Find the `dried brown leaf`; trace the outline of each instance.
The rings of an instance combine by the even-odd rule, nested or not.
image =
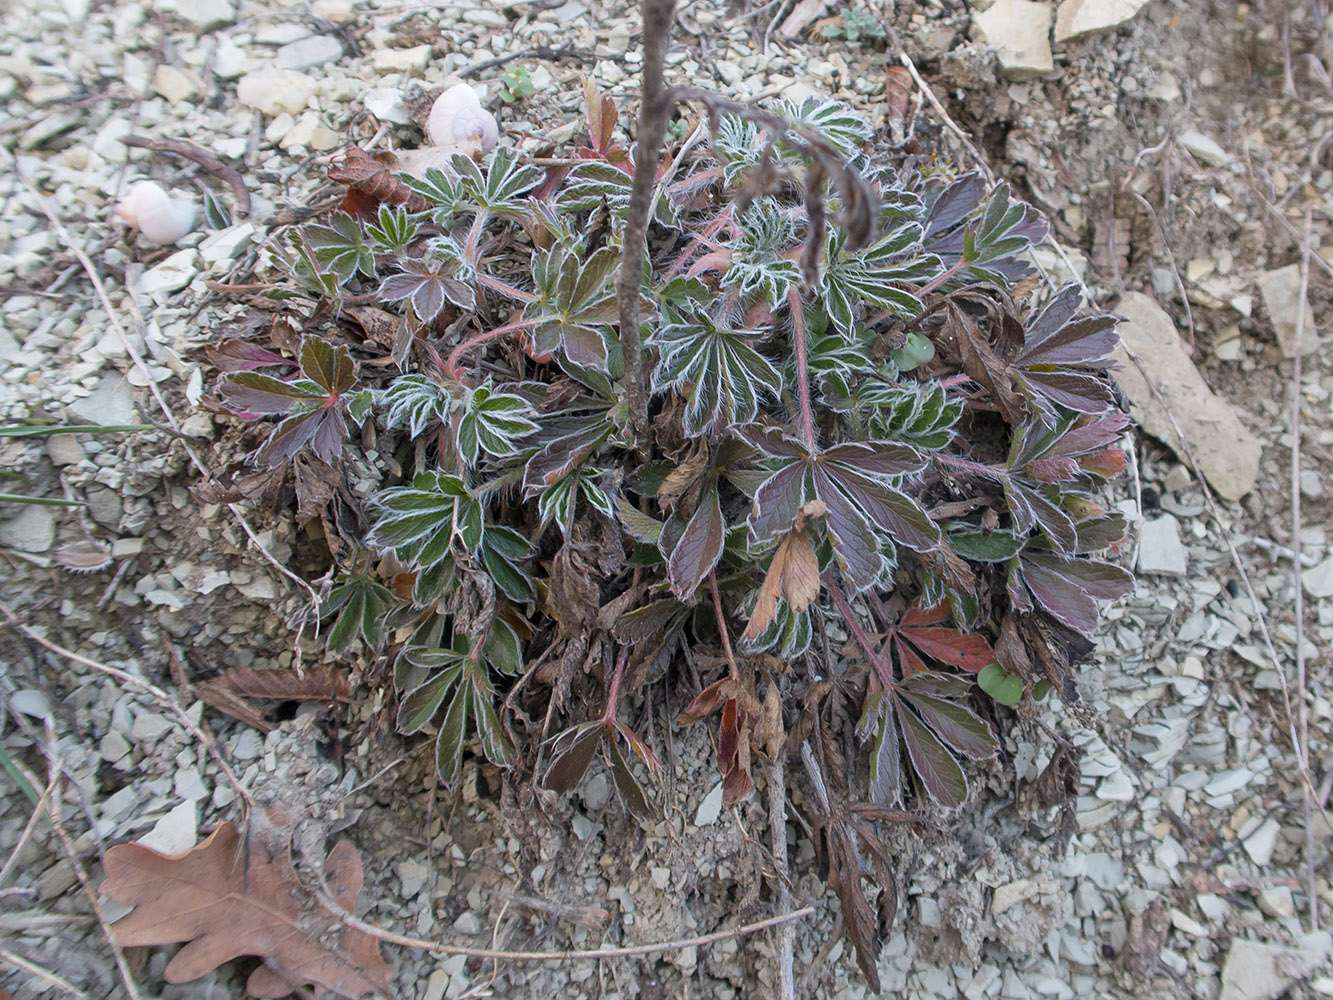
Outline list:
[[[335,915],[310,906],[291,863],[289,822],[279,810],[269,810],[267,818],[256,816],[248,841],[233,823],[225,823],[187,853],[170,857],[138,844],[115,845],[105,853],[107,876],[100,889],[110,899],[136,908],[111,926],[115,941],[121,947],[187,942],[166,966],[166,981],[179,984],[196,979],[241,955],[256,955],[265,961],[246,985],[252,996],[277,997],[310,985],[344,999],[389,994],[391,974],[375,938],[342,925]],[[333,848],[324,864],[325,879],[340,905],[351,911],[363,884],[360,858],[352,844],[342,840]]]
[[[384,152],[373,155],[356,147],[348,148],[343,163],[329,167],[328,175],[330,180],[345,185],[358,195],[372,201],[405,206],[411,212],[425,211],[430,206],[423,197],[411,191],[393,172],[397,165],[397,159],[390,153]]]
[[[793,530],[784,537],[774,555],[759,591],[754,611],[742,636],[742,640],[753,640],[763,633],[775,616],[779,597],[785,598],[793,613],[803,613],[818,596],[820,588],[820,578],[818,560],[808,536],[804,530]]]

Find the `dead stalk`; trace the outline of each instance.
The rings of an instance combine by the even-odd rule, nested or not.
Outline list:
[[[640,307],[643,260],[646,252],[648,220],[651,214],[657,167],[665,137],[667,120],[672,103],[665,84],[665,58],[675,11],[675,0],[642,0],[641,8],[644,30],[641,100],[633,183],[624,233],[623,256],[616,282],[627,404],[639,451],[646,456],[650,433],[640,327]]]
[[[50,986],[82,1000],[88,1000],[88,994],[80,990],[58,975],[37,965],[6,949],[0,948],[0,963],[8,964],[46,983]]]
[[[1295,357],[1293,362],[1292,393],[1291,497],[1293,522],[1292,547],[1293,552],[1294,610],[1296,628],[1295,661],[1299,734],[1298,763],[1308,775],[1309,749],[1307,687],[1304,641],[1304,608],[1301,560],[1302,553],[1301,450],[1302,357],[1311,250],[1312,216],[1308,205],[1305,214],[1295,337]],[[1308,780],[1303,783],[1303,807],[1305,826],[1305,853],[1310,931],[1319,929],[1312,807],[1313,787]]]
[[[0,887],[4,884],[16,864],[24,848],[31,837],[41,816],[48,810],[50,801],[58,783],[58,775],[53,777],[48,783],[32,812],[20,836],[4,866],[0,870]]]
[[[345,925],[385,942],[412,949],[434,953],[518,962],[558,962],[629,957],[679,951],[689,948],[705,947],[722,941],[746,936],[789,923],[814,913],[814,906],[809,906],[743,926],[696,937],[643,945],[585,950],[557,951],[509,951],[451,945],[398,934],[383,929],[359,919],[338,904],[321,878],[320,903]]]
[[[776,907],[779,913],[786,913],[791,904],[789,885],[785,781],[785,748],[772,756],[768,779],[768,810],[772,841],[772,851],[775,869]],[[794,963],[795,923],[785,923],[777,927],[775,951],[779,986],[778,1000],[795,1000]]]

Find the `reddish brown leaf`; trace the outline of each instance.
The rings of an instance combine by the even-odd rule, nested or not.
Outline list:
[[[343,163],[329,167],[328,175],[330,180],[347,186],[358,195],[375,202],[406,206],[408,210],[414,212],[424,211],[430,207],[423,197],[411,191],[401,180],[394,176],[393,171],[397,166],[397,159],[390,153],[370,154],[356,146],[347,150]]]
[[[742,640],[753,640],[763,633],[775,616],[779,597],[784,598],[794,613],[804,612],[817,597],[820,589],[820,577],[817,557],[808,536],[804,530],[792,530],[780,543],[760,588],[752,616],[742,636]]]
[[[241,697],[291,701],[330,701],[346,699],[350,692],[346,676],[339,668],[329,665],[306,669],[300,674],[293,670],[256,670],[247,667],[230,669],[207,683],[227,690]]]
[[[240,955],[255,955],[265,960],[246,985],[252,996],[277,997],[311,985],[342,999],[389,992],[391,974],[375,938],[342,925],[339,919],[306,899],[291,863],[289,822],[280,810],[254,817],[251,836],[244,839],[235,824],[225,822],[201,843],[183,855],[169,856],[135,843],[112,846],[104,856],[108,875],[100,890],[110,899],[136,908],[111,926],[116,943],[122,947],[187,942],[166,967],[165,979],[173,984],[195,980]],[[324,864],[325,876],[339,904],[352,911],[362,884],[362,868],[356,849],[346,841],[337,843]]]

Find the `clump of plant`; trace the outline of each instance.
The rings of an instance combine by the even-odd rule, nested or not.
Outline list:
[[[833,23],[826,24],[820,30],[821,37],[828,39],[841,39],[854,46],[859,45],[863,39],[880,40],[885,39],[885,32],[875,15],[848,6],[836,19],[830,19]]]
[[[332,562],[322,622],[332,650],[359,650],[390,665],[401,732],[432,734],[440,779],[455,783],[469,754],[500,770],[522,796],[572,790],[600,756],[633,814],[655,814],[658,758],[643,736],[641,691],[665,677],[684,724],[717,716],[718,767],[728,805],[750,794],[756,757],[801,755],[812,784],[816,845],[868,978],[893,908],[893,866],[875,824],[935,805],[955,811],[968,799],[968,774],[994,755],[1011,706],[1052,687],[1069,704],[1103,601],[1126,593],[1131,575],[1099,554],[1119,543],[1126,525],[1102,498],[1126,458],[1115,445],[1125,428],[1107,371],[1116,338],[1112,316],[1087,312],[1073,287],[1037,302],[1025,254],[1047,231],[1036,211],[972,174],[875,148],[870,128],[846,105],[814,99],[757,110],[688,88],[665,92],[650,50],[638,148],[623,145],[612,101],[588,88],[587,135],[564,166],[536,166],[506,147],[412,177],[361,154],[338,174],[349,186],[348,209],[291,231],[282,255],[291,323],[275,323],[273,348],[233,341],[217,346],[220,404],[265,429],[244,489],[270,498],[294,487],[302,518],[322,517]],[[679,99],[699,102],[704,121],[659,156],[670,110]]]

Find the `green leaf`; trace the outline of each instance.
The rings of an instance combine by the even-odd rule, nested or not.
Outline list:
[[[469,699],[465,687],[459,687],[455,691],[436,739],[436,768],[441,782],[446,786],[454,785],[461,773],[462,757],[468,730],[468,719]]]
[[[367,277],[375,277],[375,262],[373,249],[366,243],[359,223],[347,213],[337,212],[332,216],[327,224],[306,226],[300,231],[307,242],[320,269],[336,274],[340,284],[346,284],[359,272]]]
[[[416,238],[419,228],[417,220],[404,206],[382,203],[379,208],[376,220],[367,224],[366,231],[372,242],[374,251],[381,254],[400,254],[407,249]]]
[[[557,245],[547,250],[534,252],[532,267],[535,299],[525,307],[524,320],[529,323],[534,352],[541,355],[561,350],[570,362],[581,367],[606,370],[608,359],[607,341],[612,337],[611,325],[619,318],[613,278],[620,259],[619,251],[603,247],[583,262],[571,247]]]
[[[1010,674],[997,664],[990,664],[977,674],[978,685],[998,703],[1007,706],[1016,705],[1022,697],[1023,683],[1019,677]]]

